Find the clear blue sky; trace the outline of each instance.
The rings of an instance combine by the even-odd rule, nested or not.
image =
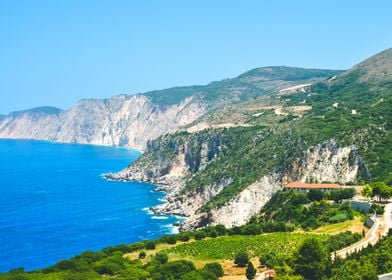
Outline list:
[[[371,0],[285,1],[228,1],[142,0],[138,1],[104,0],[58,0],[54,1],[26,0],[0,0],[0,113],[43,105],[51,105],[66,109],[80,98],[101,98],[124,93],[134,93],[180,85],[202,84],[237,75],[252,68],[270,65],[282,65],[321,68],[345,69],[369,56],[392,46],[392,0]]]

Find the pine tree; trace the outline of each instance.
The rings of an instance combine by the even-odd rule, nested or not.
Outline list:
[[[250,280],[254,279],[254,278],[256,274],[256,270],[253,265],[252,262],[249,262],[246,270],[246,276],[248,280]]]

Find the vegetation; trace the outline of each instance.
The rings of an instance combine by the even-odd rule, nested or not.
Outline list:
[[[318,239],[325,244],[329,250],[333,251],[344,247],[361,238],[360,234],[344,233],[332,236],[321,234],[281,233],[272,233],[268,234],[245,236],[236,235],[219,237],[215,239],[208,239],[179,245],[163,251],[170,256],[172,255],[179,258],[186,257],[196,257],[201,260],[212,260],[235,259],[238,253],[248,252],[249,257],[261,257],[270,254],[274,254],[277,258],[285,260],[290,259],[296,249],[303,241],[309,237],[313,237]],[[245,265],[248,264],[246,260]]]
[[[264,264],[275,269],[281,279],[376,279],[376,275],[392,271],[392,237],[386,238],[373,247],[369,247],[342,260],[331,261],[330,254],[359,240],[361,235],[347,232],[334,235],[292,232],[295,228],[307,230],[352,219],[356,214],[347,203],[341,202],[355,194],[351,188],[327,193],[312,191],[308,193],[288,192],[277,192],[265,206],[259,216],[252,219],[247,225],[227,229],[221,225],[206,228],[197,231],[165,236],[155,240],[111,247],[98,252],[85,252],[68,260],[63,260],[50,267],[28,273],[18,269],[0,275],[0,280],[32,279],[100,279],[104,278],[142,280],[147,279],[214,280],[223,275],[223,268],[218,262],[224,260],[233,260],[240,267],[246,267],[246,277],[252,279],[255,273],[253,264],[249,260],[256,257]],[[192,191],[200,191],[227,178],[228,185],[199,210],[208,211],[224,204],[253,182],[273,171],[285,172],[312,146],[334,139],[340,146],[355,145],[360,156],[358,160],[361,175],[359,179],[368,183],[361,193],[366,197],[377,197],[380,203],[392,196],[392,152],[391,115],[392,101],[392,80],[390,75],[374,75],[374,71],[363,66],[352,70],[337,78],[312,85],[310,90],[289,95],[270,95],[271,104],[287,107],[305,104],[312,107],[300,116],[287,111],[278,116],[272,112],[262,112],[264,121],[259,121],[253,113],[244,114],[250,126],[207,130],[199,133],[178,132],[173,135],[166,135],[148,144],[148,152],[137,162],[143,166],[154,168],[157,162],[167,168],[178,152],[178,147],[187,142],[190,148],[187,154],[190,175],[181,194],[186,194]],[[276,92],[277,88],[295,82],[337,74],[333,71],[307,70],[293,68],[277,67],[255,69],[236,78],[213,83],[206,86],[182,87],[146,93],[154,103],[165,105],[177,103],[191,96],[207,101],[223,103],[234,100],[247,100]],[[201,170],[197,157],[204,143],[210,143],[216,150],[210,163]],[[369,211],[379,213],[384,211],[381,205],[375,203]],[[274,82],[269,86],[260,79],[253,78],[264,76]],[[136,254],[134,260],[123,256],[128,253]],[[157,250],[164,243],[165,249]],[[360,164],[363,158],[365,164]]]
[[[390,187],[384,182],[374,182],[374,183],[370,185],[370,187],[372,191],[372,195],[374,198],[374,196],[378,197],[379,202],[383,202],[387,201],[391,196],[392,198],[392,187]]]
[[[339,260],[333,263],[331,279],[335,280],[340,279],[361,279],[376,280],[378,275],[384,274],[392,271],[392,236],[389,236],[378,243],[373,247],[371,246],[357,253],[352,254],[346,260]]]
[[[170,248],[155,252],[154,256],[149,256],[144,250],[151,245],[152,241],[140,242],[129,245],[122,245],[110,247],[98,252],[88,251],[69,260],[60,261],[55,265],[44,269],[25,273],[23,269],[14,270],[4,274],[0,274],[0,279],[8,280],[25,279],[29,280],[44,279],[50,280],[65,279],[99,279],[110,276],[120,280],[133,279],[137,280],[144,279],[216,280],[223,275],[223,268],[217,261],[236,259],[237,265],[246,267],[250,257],[259,257],[261,261],[276,269],[284,271],[288,265],[292,265],[294,257],[299,247],[306,239],[311,238],[317,239],[328,252],[342,248],[356,241],[356,235],[347,233],[331,236],[324,234],[276,233],[257,235],[227,235],[179,244],[172,244]],[[221,226],[204,230],[206,233],[214,231],[222,233],[230,233]],[[153,241],[157,249],[159,244],[167,244],[165,236]],[[136,254],[134,259],[124,258],[124,254],[133,252]],[[203,266],[198,268],[189,260],[202,261]],[[182,234],[172,235],[179,239]],[[188,236],[195,235],[190,232]]]
[[[327,265],[329,257],[328,251],[324,248],[320,241],[314,238],[310,238],[305,240],[298,250],[294,262],[294,269],[295,273],[301,275],[306,280],[318,280],[323,278],[326,273]]]
[[[234,100],[239,99],[243,101],[255,98],[269,93],[274,90],[278,89],[283,86],[289,86],[301,83],[305,83],[317,80],[322,80],[340,73],[341,71],[332,70],[308,69],[289,67],[263,67],[251,70],[235,78],[214,82],[204,86],[199,86],[177,87],[162,90],[152,91],[145,93],[155,104],[166,105],[170,105],[179,103],[188,97],[195,96],[201,98],[210,103]]]
[[[322,195],[316,192],[303,193],[292,190],[287,192],[281,191],[277,192],[264,207],[261,212],[262,213],[258,220],[260,222],[278,222],[289,221],[289,223],[306,230],[313,229],[321,226],[327,224],[342,222],[348,220],[353,219],[355,213],[348,203],[334,204],[323,199],[327,197],[332,198],[339,201],[344,198],[348,198],[353,196],[352,189],[347,189],[340,191],[334,191],[329,194],[327,193]]]
[[[240,267],[244,267],[248,264],[249,260],[249,257],[247,252],[238,252],[235,257],[234,262],[234,263]]]
[[[151,166],[158,162],[168,160],[176,154],[176,144],[192,142],[190,158],[196,158],[203,144],[212,141],[218,141],[220,150],[216,157],[201,171],[191,166],[188,180],[182,194],[186,194],[193,190],[202,191],[212,185],[226,180],[230,182],[225,188],[202,207],[199,211],[208,211],[224,204],[245,188],[263,176],[275,171],[279,172],[290,169],[294,162],[303,156],[304,151],[318,144],[333,140],[340,146],[355,146],[356,152],[364,161],[358,160],[360,175],[358,180],[370,183],[381,181],[388,185],[392,185],[392,175],[390,167],[392,163],[392,136],[391,131],[392,115],[390,111],[392,104],[392,79],[383,73],[375,74],[377,70],[372,63],[372,57],[370,62],[334,79],[314,84],[307,91],[286,95],[274,95],[277,91],[270,90],[268,98],[261,98],[255,101],[237,104],[229,109],[217,109],[209,114],[218,123],[224,123],[234,115],[241,116],[233,121],[245,123],[252,126],[221,129],[212,129],[193,134],[179,133],[163,137],[154,142],[154,146],[161,150],[152,149],[153,153],[159,152],[161,156],[155,159],[148,151],[145,156]],[[274,68],[270,75],[262,69],[256,69],[248,72],[238,78],[223,82],[227,85],[240,81],[246,84],[248,79],[261,75],[278,77],[284,80],[308,77],[303,71],[283,72],[289,69]],[[254,110],[256,104],[282,106],[283,115],[277,115],[271,110],[264,109]],[[285,108],[307,105],[310,109],[298,114]],[[217,83],[211,83],[210,88],[215,88],[209,97],[219,96],[223,93],[216,89]],[[334,192],[334,199],[339,200],[340,193]],[[390,51],[384,60],[386,64],[390,59]],[[392,193],[383,192],[385,198]],[[255,112],[263,117],[255,117]],[[349,158],[349,162],[355,159]],[[205,116],[205,120],[210,118]]]
[[[256,270],[253,265],[252,262],[248,262],[248,264],[246,270],[246,274],[245,274],[247,279],[250,280],[254,279],[254,278],[256,275]]]

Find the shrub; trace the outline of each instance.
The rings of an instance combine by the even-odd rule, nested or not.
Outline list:
[[[309,200],[312,201],[321,201],[324,197],[324,196],[323,192],[317,189],[311,189],[308,193],[307,195]]]
[[[177,240],[176,236],[174,235],[169,235],[165,237],[166,243],[174,245],[172,244],[176,244]]]
[[[240,252],[235,256],[234,263],[240,267],[244,267],[248,264],[249,260],[249,257],[247,252]]]
[[[178,235],[178,239],[181,241],[186,242],[190,240],[190,234],[188,233],[182,233]]]
[[[154,250],[156,247],[156,245],[154,241],[149,241],[145,242],[145,249],[150,250]]]
[[[256,275],[256,271],[252,263],[253,262],[249,262],[246,270],[246,276],[248,280],[254,279],[255,275]]]
[[[163,253],[164,252],[160,252],[156,254],[154,258],[154,260],[161,264],[163,264],[167,263],[168,259],[168,258],[167,254]]]
[[[183,275],[187,273],[195,270],[195,267],[193,263],[189,261],[185,260],[177,260],[179,261],[174,261],[163,264],[157,268],[154,272],[155,273],[159,273],[161,278],[158,278],[153,276],[153,279],[169,279],[181,279]]]
[[[146,256],[146,252],[145,251],[141,251],[139,254],[139,259],[144,259]]]
[[[247,235],[256,235],[261,233],[261,226],[258,224],[251,224],[244,226],[242,229],[242,234]]]
[[[213,272],[216,277],[221,277],[225,274],[224,273],[222,266],[219,263],[215,262],[211,263],[209,263],[205,265],[203,269],[209,271]]]
[[[216,238],[218,235],[217,231],[214,229],[213,229],[209,231],[208,234],[209,237]]]
[[[226,229],[224,225],[220,224],[219,224],[215,226],[215,230],[216,230],[219,236],[222,236],[226,234]]]
[[[206,236],[206,235],[205,231],[200,230],[202,231],[197,231],[195,234],[195,239],[197,240],[201,240],[205,238]]]

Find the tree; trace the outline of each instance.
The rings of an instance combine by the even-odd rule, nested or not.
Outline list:
[[[156,247],[156,245],[154,241],[149,241],[145,242],[145,249],[150,250],[154,250]]]
[[[163,264],[167,263],[168,259],[168,258],[167,254],[163,253],[164,252],[160,252],[156,254],[154,258],[158,263]]]
[[[324,197],[324,196],[323,192],[317,189],[311,189],[308,193],[308,199],[312,201],[321,201]]]
[[[218,236],[218,232],[214,229],[211,229],[208,233],[209,238],[210,237],[215,238]]]
[[[384,183],[380,189],[380,194],[379,194],[382,200],[387,201],[392,195],[392,188],[391,188]]]
[[[215,230],[216,230],[219,236],[222,236],[226,234],[226,229],[224,225],[220,224],[219,224],[215,226]]]
[[[219,263],[215,262],[211,263],[209,263],[205,265],[203,269],[209,271],[211,271],[217,277],[221,277],[225,274],[224,273],[222,266]]]
[[[361,191],[361,195],[366,198],[369,199],[371,196],[372,198],[373,191],[372,187],[368,184],[367,184],[364,186],[363,187]]]
[[[197,240],[201,240],[205,238],[206,236],[206,232],[202,230],[200,230],[196,232],[195,235],[195,239]]]
[[[316,280],[321,279],[325,273],[329,259],[329,255],[327,251],[323,246],[319,240],[314,238],[306,239],[300,247],[296,255],[294,265],[294,269],[296,273],[302,275],[306,279]]]
[[[170,244],[176,244],[177,240],[176,236],[174,235],[169,235],[165,237],[167,243]]]
[[[380,203],[382,200],[382,199],[386,200],[390,198],[392,195],[392,191],[390,187],[384,182],[376,182],[371,185],[373,192],[372,190],[372,195],[375,196],[377,196]]]
[[[179,240],[184,241],[182,242],[186,242],[190,240],[190,234],[186,232],[184,233],[180,233],[178,236]]]
[[[239,252],[235,257],[234,263],[240,267],[245,267],[249,261],[249,257],[247,252]]]
[[[248,262],[248,265],[246,271],[246,276],[248,280],[250,280],[254,279],[255,275],[256,275],[256,271],[252,263],[253,262]]]
[[[340,202],[344,199],[350,199],[355,196],[356,192],[354,188],[344,188],[346,189],[336,190],[332,190],[331,193],[331,199],[333,199],[336,203]]]
[[[141,251],[139,254],[139,259],[144,259],[146,256],[146,252],[145,251]]]

